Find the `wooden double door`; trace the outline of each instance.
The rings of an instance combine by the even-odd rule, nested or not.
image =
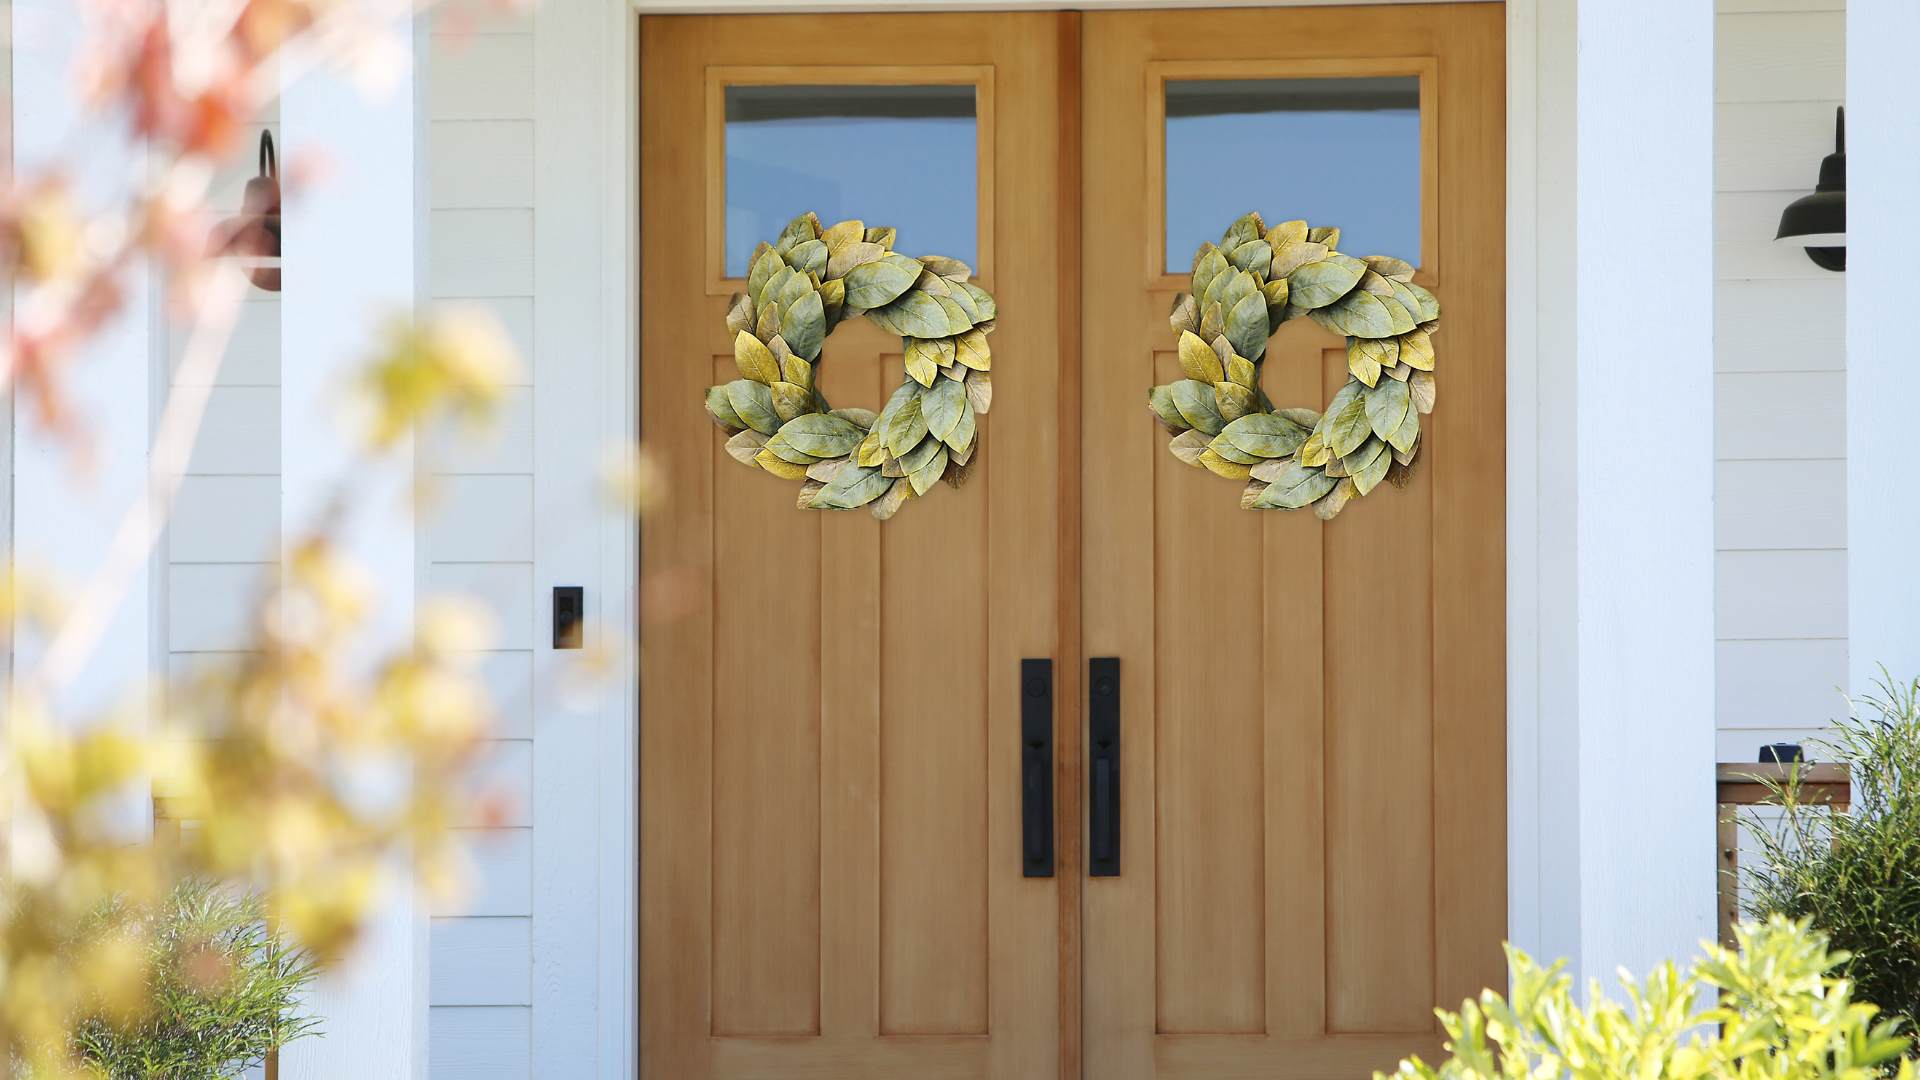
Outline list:
[[[642,1075],[662,1079],[1360,1077],[1441,1043],[1431,1009],[1500,983],[1505,916],[1503,42],[1498,4],[1334,8],[799,16],[667,16],[642,19],[641,434],[665,468],[666,500],[643,521],[640,997]],[[1178,463],[1145,405],[1147,388],[1179,376],[1166,314],[1195,248],[1247,210],[1345,228],[1342,251],[1407,257],[1444,307],[1436,404],[1411,483],[1355,502],[1336,519],[1239,509],[1239,485]],[[796,484],[734,463],[699,404],[705,387],[735,377],[724,311],[753,245],[805,209],[897,227],[900,251],[961,257],[998,301],[991,408],[966,485],[910,501],[892,520],[795,509]],[[1052,660],[1051,875],[1028,877],[1023,715],[1023,660]],[[901,380],[901,342],[861,320],[833,331],[817,373],[835,405],[878,409]],[[1320,408],[1346,377],[1343,341],[1303,318],[1274,336],[1262,378],[1275,405]],[[1118,751],[1099,787],[1116,833],[1095,877],[1089,841],[1088,664],[1118,704]]]

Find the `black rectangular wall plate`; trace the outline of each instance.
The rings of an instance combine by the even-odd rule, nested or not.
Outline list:
[[[554,586],[552,601],[552,648],[557,649],[581,649],[583,644],[584,608],[584,588],[580,586]]]
[[[1021,662],[1021,756],[1022,876],[1030,878],[1049,878],[1055,876],[1054,813],[1053,681],[1052,662],[1049,658],[1024,658]]]
[[[1088,702],[1088,755],[1089,833],[1088,872],[1090,877],[1115,877],[1120,875],[1120,816],[1121,800],[1120,777],[1120,661],[1114,657],[1098,657],[1089,659]]]

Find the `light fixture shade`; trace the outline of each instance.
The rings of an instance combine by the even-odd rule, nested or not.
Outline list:
[[[1836,150],[1823,159],[1815,191],[1794,201],[1783,210],[1776,239],[1804,247],[1810,259],[1823,268],[1838,271],[1845,270],[1845,239],[1846,221],[1845,196],[1844,106],[1836,110]]]
[[[241,259],[251,282],[263,291],[279,292],[281,288],[281,268],[280,189],[277,177],[277,161],[271,133],[262,131],[259,153],[259,175],[249,180],[245,189],[241,214],[229,219],[216,229],[211,244],[211,254]]]

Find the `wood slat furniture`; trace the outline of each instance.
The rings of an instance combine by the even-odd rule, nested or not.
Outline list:
[[[1795,768],[1801,770],[1803,794],[1809,803],[1829,805],[1839,812],[1850,808],[1850,781],[1846,765],[1825,763],[1784,764],[1721,763],[1717,766],[1719,875],[1717,912],[1719,941],[1728,946],[1734,945],[1733,926],[1739,921],[1738,818],[1741,807],[1779,804],[1768,782],[1783,782]]]

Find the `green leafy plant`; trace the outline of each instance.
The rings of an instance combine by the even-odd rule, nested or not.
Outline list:
[[[1559,964],[1544,968],[1509,946],[1511,998],[1487,990],[1456,1013],[1440,1011],[1451,1057],[1436,1068],[1416,1058],[1402,1062],[1392,1077],[1462,1080],[1477,1078],[1568,1078],[1572,1080],[1693,1080],[1707,1077],[1788,1080],[1863,1080],[1887,1074],[1913,1080],[1913,1061],[1900,1061],[1909,1044],[1897,1020],[1876,1021],[1876,1007],[1854,1000],[1852,983],[1831,973],[1847,961],[1846,954],[1829,952],[1827,939],[1802,922],[1777,917],[1738,929],[1738,951],[1711,945],[1685,975],[1669,961],[1639,983],[1623,975],[1624,1002],[1606,996],[1596,982],[1584,1007],[1573,998],[1572,981]]]
[[[1852,787],[1849,813],[1840,813],[1806,796],[1798,770],[1772,787],[1783,808],[1776,821],[1751,813],[1742,824],[1759,851],[1744,875],[1750,912],[1807,919],[1850,955],[1844,970],[1862,998],[1912,1022],[1920,1018],[1920,679],[1898,686],[1883,674],[1876,694],[1861,696],[1828,736],[1811,741],[1817,755],[1847,764]]]
[[[118,941],[132,945],[126,960],[144,966],[144,995],[119,1002],[102,1002],[100,1010],[77,1026],[73,1038],[76,1056],[110,1080],[230,1080],[291,1040],[313,1033],[316,1022],[299,1014],[299,997],[316,973],[311,959],[270,930],[258,898],[196,881],[180,884],[157,908],[142,911],[121,900],[104,909],[84,939],[93,948]]]

